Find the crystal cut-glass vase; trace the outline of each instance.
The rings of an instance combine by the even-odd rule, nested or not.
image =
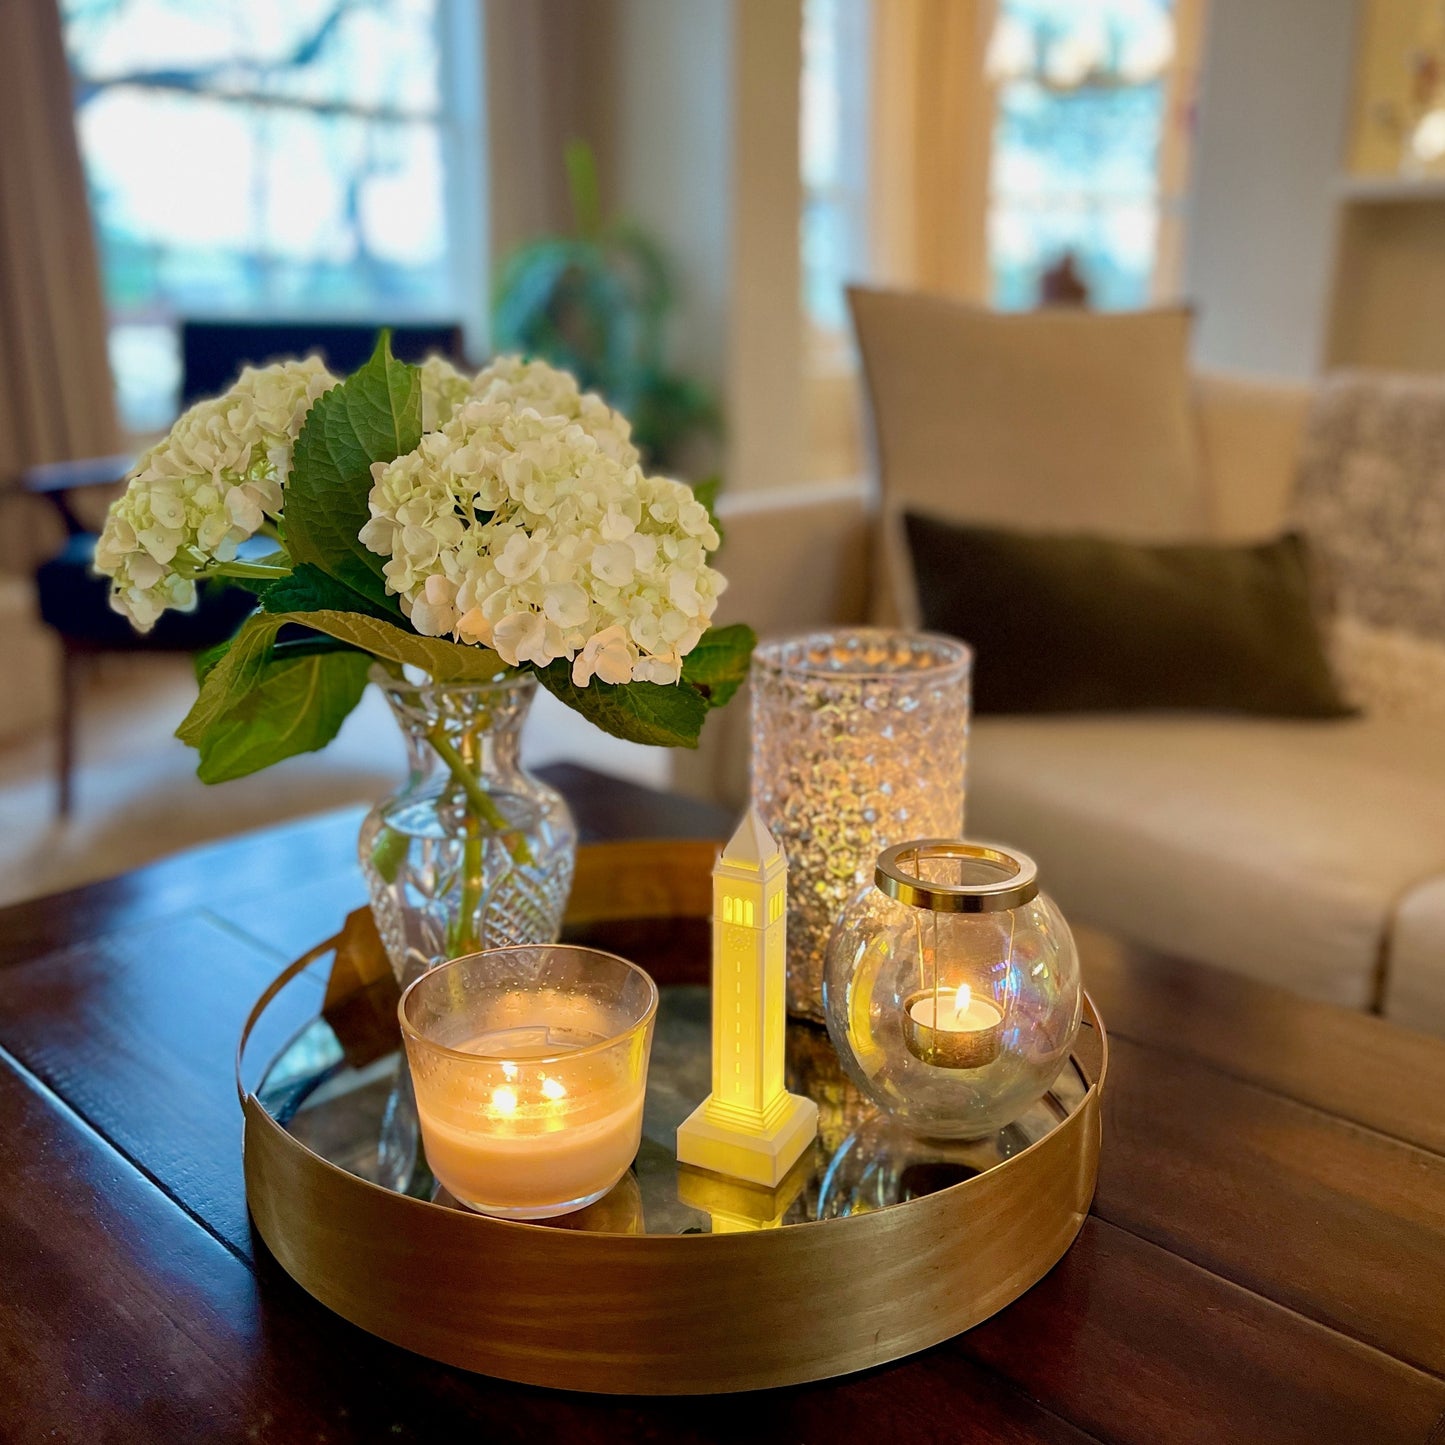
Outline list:
[[[379,670],[373,676],[393,709],[408,745],[409,775],[402,787],[371,810],[361,829],[359,852],[377,927],[401,986],[443,960],[495,947],[556,942],[575,868],[576,828],[563,796],[520,766],[520,735],[538,685],[531,676],[507,676],[485,684],[414,683]]]

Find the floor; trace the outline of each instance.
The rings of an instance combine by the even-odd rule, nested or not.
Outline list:
[[[195,754],[172,735],[195,695],[195,685],[186,660],[156,656],[110,664],[89,682],[83,704],[72,818],[62,822],[55,817],[54,741],[48,730],[23,736],[0,748],[0,904],[65,889],[118,873],[187,847],[305,815],[376,800],[399,782],[405,769],[400,736],[383,699],[372,688],[327,750],[298,757],[251,777],[215,786],[204,785],[194,776]],[[641,747],[606,737],[544,693],[538,698],[524,736],[524,760],[534,766],[568,759],[655,786],[665,786],[671,773],[667,750]]]

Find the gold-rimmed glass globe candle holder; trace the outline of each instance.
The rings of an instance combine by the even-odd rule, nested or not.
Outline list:
[[[515,1219],[546,1218],[584,1208],[606,1195],[626,1174],[639,1148],[647,1070],[658,1000],[656,985],[642,969],[614,955],[579,946],[539,945],[501,948],[454,959],[416,978],[400,997],[399,1014],[426,1158],[434,1176],[455,1200],[478,1212]]]
[[[828,1030],[848,1074],[863,1092],[913,1131],[932,1138],[980,1138],[1004,1128],[1047,1092],[1065,1065],[1079,1028],[1082,998],[1076,947],[1063,915],[1039,888],[1038,871],[1031,858],[1011,848],[963,840],[923,839],[890,846],[877,857],[873,880],[843,910],[830,938],[824,981],[824,1003]]]

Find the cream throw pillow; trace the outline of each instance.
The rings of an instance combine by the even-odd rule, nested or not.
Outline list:
[[[1049,312],[1001,314],[940,297],[854,288],[849,295],[869,389],[882,491],[881,574],[873,591],[878,619],[916,625],[917,613],[899,519],[905,509],[949,520],[1031,530],[1083,532],[1136,541],[1196,540],[1208,531],[1188,364],[1191,315],[1184,307],[1129,313]]]

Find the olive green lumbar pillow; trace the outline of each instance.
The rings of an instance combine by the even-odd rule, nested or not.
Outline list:
[[[974,703],[980,714],[1142,710],[1197,710],[1320,719],[1350,715],[1329,668],[1313,611],[1309,559],[1305,539],[1295,533],[1255,545],[1195,544],[1141,545],[1088,536],[1036,534],[954,524],[911,513],[905,519],[923,626],[960,637],[975,649]]]

